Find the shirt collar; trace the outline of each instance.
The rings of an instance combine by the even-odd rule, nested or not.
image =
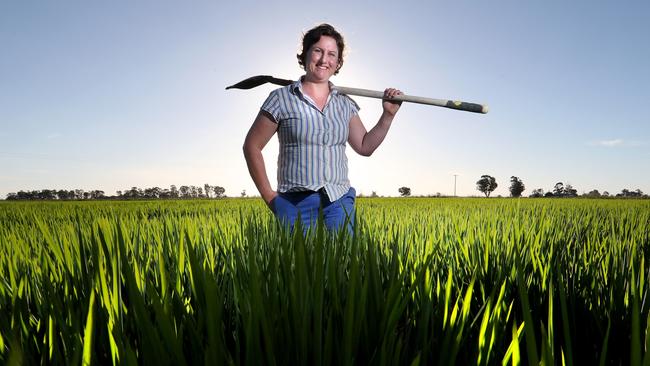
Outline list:
[[[305,77],[303,76],[297,80],[293,82],[290,86],[290,89],[293,94],[300,95],[304,95],[302,88],[302,79]],[[334,88],[334,84],[330,81],[328,81],[329,86],[330,90],[330,96],[335,96],[340,92]]]

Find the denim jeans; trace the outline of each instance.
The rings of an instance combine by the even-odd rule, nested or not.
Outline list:
[[[315,226],[319,217],[319,210],[322,210],[323,220],[327,229],[331,231],[335,231],[340,229],[347,224],[347,230],[351,235],[353,231],[355,210],[354,206],[356,193],[355,189],[351,187],[347,193],[336,201],[331,202],[323,189],[318,191],[294,192],[281,193],[273,199],[270,206],[275,216],[279,219],[282,224],[288,225],[292,231],[298,219],[300,218],[305,234],[308,228]]]

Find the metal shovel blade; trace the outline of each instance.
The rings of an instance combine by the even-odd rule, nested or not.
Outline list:
[[[226,89],[251,89],[264,84],[270,83],[282,86],[290,85],[294,81],[283,79],[279,79],[269,75],[258,75],[256,76],[250,77],[235,84],[230,86],[226,87]]]

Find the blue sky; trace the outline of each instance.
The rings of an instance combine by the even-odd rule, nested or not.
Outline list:
[[[242,141],[262,102],[273,87],[269,85],[246,91],[225,91],[224,87],[252,75],[265,74],[294,79],[303,74],[295,59],[302,33],[320,22],[330,22],[342,32],[348,45],[344,68],[331,80],[338,85],[378,89],[394,86],[408,94],[489,104],[490,113],[483,115],[404,103],[383,145],[369,159],[348,150],[351,183],[363,194],[398,195],[398,187],[409,186],[414,194],[453,194],[455,173],[458,195],[478,195],[475,182],[485,173],[494,176],[500,184],[494,194],[508,195],[509,178],[514,175],[524,180],[526,196],[536,187],[549,191],[557,181],[572,185],[581,193],[595,189],[617,193],[625,188],[650,192],[650,118],[644,108],[650,104],[650,23],[648,2],[529,1],[476,2],[364,1],[355,2],[177,1],[125,1],[95,2],[74,0],[66,1],[4,1],[0,5],[0,198],[22,189],[102,189],[108,194],[133,187],[210,184],[224,186],[227,195],[256,194],[241,152]],[[377,100],[356,97],[367,129],[376,123],[382,108]],[[275,182],[277,146],[275,138],[264,151],[271,182]]]

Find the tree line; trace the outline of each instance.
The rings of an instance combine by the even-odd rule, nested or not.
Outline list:
[[[533,190],[529,197],[535,198],[540,197],[556,197],[561,198],[574,197],[578,197],[578,191],[570,184],[566,184],[559,182],[549,191],[545,192],[540,188]],[[582,194],[582,197],[597,198],[606,198],[610,197],[625,198],[649,198],[648,195],[643,193],[640,189],[634,190],[624,189],[619,193],[613,195],[606,191],[602,193],[595,189],[587,193]],[[499,186],[495,178],[489,175],[485,174],[476,182],[476,189],[482,193],[487,197],[490,197],[491,193]],[[519,177],[511,176],[509,189],[511,197],[521,197],[525,189],[525,184]],[[398,189],[400,196],[405,197],[411,196],[411,188],[403,186]],[[377,195],[374,192],[372,197]]]
[[[135,187],[125,190],[116,191],[115,195],[107,196],[103,190],[97,190],[85,191],[81,189],[68,190],[42,189],[43,190],[20,191],[16,193],[9,193],[6,197],[7,200],[99,200],[122,199],[188,199],[211,198],[222,198],[226,197],[224,188],[216,185],[213,186],[206,183],[203,187],[191,185],[183,185],[179,187],[172,185],[168,188],[152,187],[143,189]]]
[[[533,190],[529,197],[559,197],[563,198],[568,197],[578,197],[578,191],[570,184],[565,184],[558,181],[550,191],[545,192],[540,188]],[[633,191],[628,189],[623,189],[620,194],[612,195],[605,190],[602,194],[596,189],[582,195],[584,197],[596,198],[607,197],[632,198],[649,198],[639,189]],[[480,179],[476,182],[477,190],[483,193],[487,198],[496,189],[498,185],[495,178],[489,175],[482,175]],[[521,197],[525,189],[523,181],[518,177],[512,176],[510,180],[510,185],[509,189],[511,197]]]
[[[183,185],[179,187],[172,185],[168,188],[151,187],[143,189],[135,187],[125,190],[116,191],[115,195],[107,196],[103,190],[95,190],[85,191],[81,189],[67,190],[44,189],[40,190],[22,191],[7,194],[6,200],[79,200],[144,199],[190,199],[213,198],[226,198],[224,187],[205,183],[203,187],[191,185]],[[546,192],[540,188],[533,190],[529,197],[579,197],[577,190],[571,185],[558,182],[552,189]],[[620,193],[612,194],[606,191],[602,192],[595,190],[582,194],[582,197],[599,198],[615,197],[620,198],[650,198],[639,189],[634,190],[624,189]],[[483,175],[476,183],[477,189],[487,197],[498,187],[496,179],[489,175]],[[511,176],[509,189],[511,197],[521,197],[525,190],[525,186],[522,180],[515,176]],[[411,188],[403,186],[398,189],[400,196],[407,197],[411,195]],[[374,191],[370,197],[378,197]],[[246,192],[242,191],[241,196],[245,198]]]

